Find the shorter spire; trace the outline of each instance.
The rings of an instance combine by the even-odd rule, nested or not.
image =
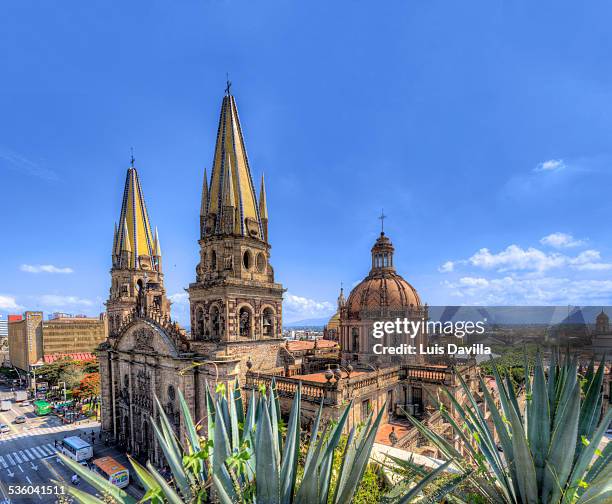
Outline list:
[[[124,219],[123,230],[122,250],[120,251],[130,252],[131,254],[132,250],[129,234],[127,222],[127,219]]]
[[[118,255],[117,247],[118,239],[118,231],[117,224],[115,221],[114,226],[113,244],[112,249],[112,255],[114,256]]]
[[[259,201],[259,213],[261,219],[268,219],[267,202],[265,187],[264,174],[262,173],[260,190]]]
[[[159,239],[158,230],[156,226],[155,229],[154,248],[154,256],[157,257],[161,257],[161,249]]]
[[[207,211],[207,206],[209,194],[208,184],[207,177],[207,171],[205,167],[204,171],[204,175],[202,188],[201,203],[200,215],[205,218]]]

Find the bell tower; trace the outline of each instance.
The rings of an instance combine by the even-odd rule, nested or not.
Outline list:
[[[129,315],[148,316],[155,318],[169,317],[170,303],[167,299],[163,283],[162,256],[158,231],[152,231],[138,174],[132,157],[131,165],[127,171],[119,220],[119,225],[115,224],[112,254],[111,283],[109,298],[106,303],[110,337],[115,336],[124,321]]]
[[[268,213],[264,181],[262,176],[259,199],[256,195],[235,99],[230,93],[229,85],[222,103],[212,168],[209,180],[205,170],[200,209],[200,259],[196,269],[196,280],[189,287],[192,340],[206,342],[219,349],[237,348],[239,343],[248,344],[274,342],[277,346],[281,339],[283,286],[275,282],[273,269],[270,263],[270,245],[268,235]],[[258,368],[257,358],[253,355],[253,365]]]

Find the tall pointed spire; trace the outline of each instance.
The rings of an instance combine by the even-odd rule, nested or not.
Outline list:
[[[115,221],[114,225],[114,229],[113,242],[112,252],[113,258],[118,255],[117,245],[118,241],[118,233],[117,224]]]
[[[224,206],[225,184],[224,180],[228,162],[231,164],[231,183],[234,195],[236,211],[236,224],[234,233],[241,236],[247,236],[263,240],[263,231],[249,163],[235,100],[228,90],[223,99],[221,110],[210,184],[209,189],[207,216],[207,232],[218,233],[222,231],[222,208]]]
[[[122,205],[119,219],[120,227],[117,237],[116,250],[123,251],[130,250],[131,254],[128,265],[121,258],[119,266],[125,268],[139,268],[141,259],[145,257],[151,266],[153,264],[154,248],[153,236],[144,198],[137,171],[133,164],[133,157],[131,161],[132,165],[128,168],[125,182]]]

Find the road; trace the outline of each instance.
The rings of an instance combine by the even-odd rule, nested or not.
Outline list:
[[[60,420],[52,415],[37,418],[32,406],[22,406],[18,403],[12,402],[12,410],[0,412],[0,422],[8,425],[12,432],[0,434],[0,503],[5,504],[34,503],[46,504],[56,502],[57,497],[54,493],[61,493],[65,491],[63,487],[70,484],[72,473],[55,455],[55,441],[59,442],[66,436],[81,435],[86,441],[91,443],[91,432],[94,432],[94,458],[110,455],[126,467],[130,468],[126,455],[110,446],[105,446],[99,436],[100,422],[87,421],[77,424],[62,425]],[[126,491],[137,498],[141,498],[143,493],[133,481]],[[9,399],[13,395],[8,388],[0,386],[0,399]],[[77,488],[95,494],[94,489],[82,480]],[[14,418],[20,415],[26,416],[26,424],[14,424]],[[22,495],[15,494],[24,491],[33,493]],[[52,480],[60,482],[57,486]]]

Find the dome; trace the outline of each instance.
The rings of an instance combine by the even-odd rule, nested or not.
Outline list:
[[[368,276],[351,291],[346,305],[349,317],[355,317],[363,311],[379,310],[385,308],[392,310],[404,310],[421,306],[421,300],[415,288],[396,272],[393,263],[393,255],[394,249],[388,237],[381,233],[372,249],[372,268]]]
[[[609,318],[607,314],[602,310],[598,315],[595,320],[599,323],[605,323],[609,322]]]
[[[338,329],[340,317],[339,316],[339,312],[336,312],[329,320],[326,326],[328,330],[334,330]]]

